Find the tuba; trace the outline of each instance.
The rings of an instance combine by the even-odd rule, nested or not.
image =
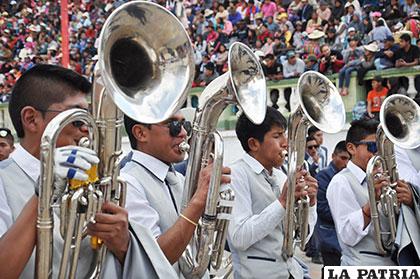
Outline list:
[[[308,233],[309,219],[309,197],[307,196],[295,201],[294,192],[297,178],[295,173],[304,165],[304,158],[307,127],[311,124],[315,126],[324,132],[329,133],[337,133],[342,129],[345,123],[345,111],[343,102],[337,89],[329,79],[320,73],[312,71],[309,71],[302,74],[299,79],[297,85],[297,92],[299,99],[299,105],[289,118],[288,127],[288,186],[286,208],[286,215],[284,221],[284,228],[285,232],[283,244],[283,258],[293,257],[295,241],[303,251]]]
[[[92,101],[92,115],[82,110],[76,109],[62,112],[49,123],[42,137],[41,150],[41,171],[40,198],[37,223],[36,274],[37,278],[48,278],[52,277],[53,232],[54,224],[53,207],[60,207],[61,231],[65,240],[59,274],[59,278],[75,278],[81,240],[86,236],[86,226],[100,209],[106,200],[124,206],[126,190],[126,185],[119,176],[119,158],[121,154],[121,131],[123,124],[123,113],[137,121],[149,124],[160,122],[168,118],[183,105],[191,85],[194,74],[194,64],[192,47],[187,33],[177,18],[164,8],[154,3],[142,1],[134,1],[122,5],[109,16],[102,29],[100,37],[99,58],[95,71]],[[53,157],[57,136],[63,127],[75,120],[80,120],[86,123],[90,129],[89,141],[84,142],[96,151],[101,161],[88,184],[67,188],[58,195],[62,197],[58,202],[53,198],[54,166]],[[103,270],[103,264],[107,250],[99,238],[91,237],[91,243],[94,253],[94,261],[86,278],[100,278]],[[159,22],[166,22],[165,28],[159,28]]]
[[[411,99],[402,95],[393,95],[385,99],[380,111],[380,124],[377,129],[376,136],[376,142],[378,149],[378,154],[374,156],[369,160],[366,173],[368,178],[368,188],[369,200],[371,211],[371,218],[374,228],[375,244],[379,252],[384,256],[391,248],[396,239],[397,223],[397,219],[400,208],[397,198],[397,194],[395,189],[399,178],[395,159],[394,144],[403,148],[409,149],[413,149],[420,146],[420,107]],[[375,178],[384,175],[388,176],[391,182],[382,189],[379,201],[379,206],[383,214],[386,218],[386,224],[382,224],[379,216],[379,212],[375,196],[374,182]]]
[[[200,220],[199,225],[193,237],[179,261],[181,271],[186,278],[201,278],[210,264],[213,269],[218,269],[221,264],[227,232],[228,220],[225,216],[231,212],[234,195],[232,190],[227,187],[220,186],[221,171],[223,162],[223,139],[215,129],[220,115],[229,104],[239,105],[252,122],[259,124],[264,120],[266,107],[266,89],[265,78],[260,63],[251,50],[243,44],[236,42],[230,47],[228,57],[229,71],[212,81],[204,90],[199,100],[199,106],[196,111],[191,139],[190,159],[187,166],[182,208],[185,209],[196,190],[200,170],[209,164],[209,159],[213,159],[213,176],[211,177],[204,214]]]

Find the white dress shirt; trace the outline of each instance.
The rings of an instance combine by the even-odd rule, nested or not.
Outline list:
[[[232,170],[231,177],[231,183],[235,193],[235,204],[232,211],[233,218],[230,220],[229,231],[230,240],[237,249],[245,250],[249,247],[265,237],[277,226],[282,222],[285,214],[285,210],[278,199],[273,202],[263,210],[260,214],[254,215],[252,211],[252,203],[250,193],[250,185],[247,178],[247,174],[242,170]],[[243,157],[244,161],[259,175],[264,169],[261,163],[248,154],[244,153]],[[312,233],[314,225],[316,222],[316,207],[314,206],[309,209],[309,216],[310,232]],[[276,174],[279,184],[281,192],[287,177],[282,171],[273,170]]]
[[[397,166],[398,171],[400,179],[402,179],[414,185],[420,190],[420,169],[419,171],[415,169],[409,157],[404,149],[398,147],[398,146],[394,145],[394,148]],[[416,148],[416,150],[417,154],[418,152],[418,156],[420,156],[420,147]]]
[[[369,233],[370,223],[364,230],[364,222],[363,213],[350,184],[344,176],[337,173],[331,181],[327,190],[327,198],[335,225],[338,237],[341,238],[342,242],[349,246],[353,247],[364,237]],[[363,187],[367,187],[367,184],[365,180],[366,174],[362,169],[357,166],[350,160],[347,167],[350,171],[357,179]]]
[[[15,150],[11,153],[9,158],[5,160],[14,160],[17,164],[33,181],[37,181],[40,173],[40,163],[38,159],[33,156],[21,146],[17,145]],[[7,201],[2,180],[0,178],[0,236],[2,236],[11,226],[13,224],[12,213]]]
[[[162,233],[159,223],[159,214],[149,203],[144,190],[141,186],[136,178],[129,174],[125,173],[123,168],[121,171],[121,175],[127,182],[127,197],[126,208],[129,213],[129,218],[136,223],[138,223],[150,229],[154,237],[158,238]],[[162,181],[162,187],[169,169],[168,165],[156,158],[147,154],[137,150],[133,150],[132,160],[136,161],[142,165],[158,178],[158,179]],[[171,200],[169,189],[170,188],[164,187],[169,199]]]

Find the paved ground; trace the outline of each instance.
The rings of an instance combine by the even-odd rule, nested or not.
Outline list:
[[[298,248],[295,250],[296,256],[297,256],[305,262],[309,267],[310,274],[312,279],[321,279],[321,270],[323,265],[317,264],[315,264],[311,262],[311,258],[306,257],[305,253],[301,252]]]

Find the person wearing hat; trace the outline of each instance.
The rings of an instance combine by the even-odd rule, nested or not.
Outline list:
[[[399,45],[395,43],[394,37],[392,35],[387,37],[386,37],[383,44],[383,48],[377,53],[374,63],[377,70],[381,70],[394,67],[394,56],[395,52],[399,49]]]
[[[305,71],[319,71],[319,65],[317,57],[314,55],[308,55],[308,56],[305,62]]]
[[[215,65],[211,62],[210,62],[206,64],[204,68],[205,68],[203,73],[199,75],[198,79],[198,83],[200,87],[203,87],[207,85],[219,76],[217,72],[215,70]]]
[[[286,56],[287,60],[283,63],[283,74],[284,78],[294,78],[298,77],[304,72],[305,68],[305,64],[303,60],[297,57],[295,52],[291,50],[287,52]]]
[[[0,161],[2,161],[8,158],[10,154],[14,151],[15,147],[14,146],[14,138],[10,130],[11,129],[4,128],[0,128]]]
[[[367,97],[367,114],[370,118],[374,118],[379,121],[379,114],[381,106],[383,102],[387,96],[388,92],[388,88],[383,86],[383,79],[379,76],[375,76],[371,83],[372,86],[372,90],[368,92]]]
[[[318,58],[321,54],[320,47],[321,39],[325,37],[325,33],[319,30],[315,30],[310,34],[308,35],[308,39],[304,44],[304,48],[303,46],[304,53],[305,53],[309,55],[314,55]]]

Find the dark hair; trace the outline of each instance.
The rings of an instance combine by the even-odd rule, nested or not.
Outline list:
[[[405,33],[400,35],[400,40],[406,41],[407,42],[411,42],[411,36],[408,34]]]
[[[347,152],[346,143],[343,139],[342,141],[338,142],[335,147],[333,153],[333,154],[337,154],[343,152]]]
[[[261,124],[257,125],[250,121],[244,113],[242,113],[237,122],[236,127],[236,134],[241,144],[243,149],[248,153],[250,150],[248,145],[248,141],[250,138],[254,138],[262,143],[264,139],[265,134],[271,130],[275,126],[285,129],[287,128],[287,121],[283,115],[277,110],[271,107],[267,107],[266,115],[264,120]]]
[[[40,110],[47,110],[53,104],[63,102],[69,96],[73,96],[80,93],[88,94],[91,90],[91,83],[85,78],[73,71],[59,66],[43,64],[39,64],[26,71],[17,81],[12,92],[9,104],[9,113],[14,127],[19,138],[24,138],[24,131],[21,119],[21,112],[24,107],[31,106]]]
[[[310,141],[316,141],[316,139],[311,135],[312,136],[307,136],[306,139],[306,143]]]
[[[7,132],[6,133],[6,136],[2,136],[0,135],[1,138],[5,138],[7,142],[8,142],[10,146],[13,146],[14,144],[14,138],[12,134],[10,129],[6,128],[0,128],[0,132],[3,131]]]
[[[137,140],[134,136],[132,132],[132,129],[135,125],[140,124],[150,129],[151,125],[152,124],[145,124],[134,120],[126,115],[124,115],[124,123],[125,129],[129,139],[131,148],[133,149],[137,149]]]
[[[316,132],[320,131],[320,129],[315,126],[311,126],[308,130],[308,136],[310,136],[310,137],[314,135]]]
[[[360,119],[362,120],[356,120],[351,122],[351,126],[348,131],[346,139],[346,144],[348,143],[352,143],[354,144],[362,140],[368,136],[372,134],[376,134],[377,126],[378,128],[379,123],[377,120],[373,119],[366,120]]]

